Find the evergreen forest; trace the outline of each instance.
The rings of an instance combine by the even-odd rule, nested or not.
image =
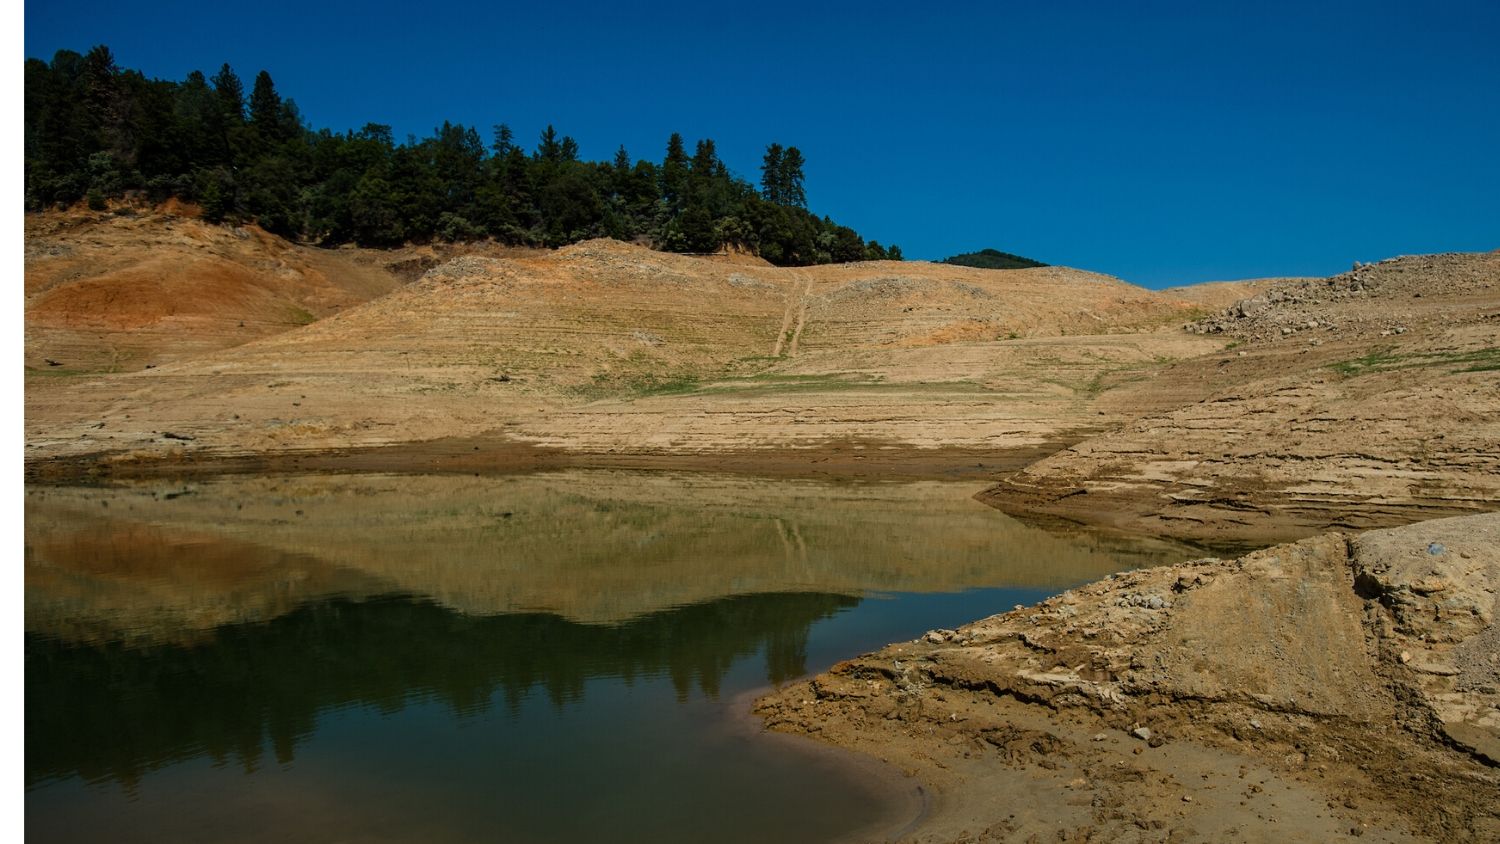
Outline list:
[[[943,259],[940,263],[984,269],[1022,269],[1048,266],[1046,264],[1032,259],[987,247],[977,252],[959,254]]]
[[[227,63],[209,78],[196,70],[179,82],[149,79],[138,71],[118,67],[108,47],[96,46],[85,54],[59,50],[50,62],[28,58],[25,67],[25,202],[29,211],[85,203],[101,211],[113,200],[160,202],[175,198],[199,205],[210,222],[251,222],[291,240],[330,246],[348,243],[376,247],[435,241],[493,240],[512,245],[555,247],[594,237],[609,237],[682,253],[707,253],[730,247],[748,250],[780,266],[902,258],[900,248],[865,240],[854,230],[808,211],[802,151],[773,142],[765,150],[758,186],[732,173],[719,158],[713,139],[697,140],[691,150],[679,133],[669,136],[661,160],[634,159],[622,145],[611,161],[581,161],[577,141],[548,125],[529,151],[506,124],[495,125],[485,139],[475,127],[445,122],[429,137],[396,141],[389,126],[372,123],[346,132],[310,128],[291,98],[282,97],[268,72],[258,72],[248,90]]]

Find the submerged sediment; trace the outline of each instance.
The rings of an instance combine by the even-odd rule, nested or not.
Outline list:
[[[783,688],[758,702],[757,711],[772,730],[807,734],[886,759],[929,783],[936,794],[934,813],[916,840],[1242,840],[1323,841],[1354,835],[1370,840],[1494,841],[1500,834],[1500,692],[1494,622],[1500,579],[1500,514],[1438,520],[1355,535],[1331,533],[1229,559],[1205,559],[1114,576],[1045,601],[841,663],[827,673]]]

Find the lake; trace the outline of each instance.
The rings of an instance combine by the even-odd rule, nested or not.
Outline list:
[[[1123,569],[1189,559],[1194,551],[1175,544],[1031,528],[973,500],[973,482],[841,483],[684,473],[573,470],[513,476],[338,475],[251,477],[99,487],[28,487],[25,499],[25,797],[28,841],[195,841],[831,841],[910,821],[913,785],[802,740],[763,734],[747,713],[754,693],[888,643],[984,617]]]

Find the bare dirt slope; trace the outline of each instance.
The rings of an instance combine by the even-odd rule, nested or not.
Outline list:
[[[28,214],[25,219],[26,368],[30,372],[59,376],[132,371],[227,348],[296,328],[391,292],[458,253],[529,254],[537,251],[489,245],[437,245],[388,250],[314,248],[291,243],[251,225],[234,227],[206,224],[195,207],[174,202],[158,207],[122,207],[112,212],[72,211]]]
[[[114,214],[77,212],[26,216],[26,367],[52,375],[134,370],[224,348],[294,328],[392,291],[401,281],[385,268],[356,262],[340,252],[298,247],[254,227],[211,226],[189,215],[161,212]]]
[[[1495,509],[1500,503],[1500,252],[1406,257],[1372,264],[1330,279],[1275,287],[1192,326],[1198,332],[1232,339],[1232,350],[1167,368],[1139,389],[1201,398],[1141,418],[1060,452],[1002,480],[984,499],[1003,509],[1113,524],[1123,528],[1201,539],[1245,539],[1397,524],[1421,518]]]
[[[1103,276],[1055,267],[1000,273],[920,263],[880,262],[805,269],[782,269],[661,253],[612,241],[591,241],[537,257],[459,257],[429,270],[415,283],[302,328],[146,371],[90,380],[28,395],[29,459],[107,452],[129,460],[290,453],[483,435],[491,445],[593,454],[679,455],[760,452],[849,442],[903,448],[1035,449],[1125,417],[1098,413],[1097,398],[1183,357],[1222,347],[1224,341],[1170,330],[1192,306]]]
[[[1194,303],[1205,309],[1217,311],[1227,308],[1238,302],[1274,288],[1307,281],[1317,281],[1318,279],[1306,277],[1277,277],[1271,278],[1202,282],[1162,289],[1163,294]]]
[[[1495,841],[1500,834],[1500,685],[1494,640],[1500,572],[1500,514],[1433,521],[1355,536],[1330,534],[1260,551],[1232,561],[1210,559],[1117,575],[1043,602],[842,663],[823,676],[785,687],[762,700],[757,709],[772,729],[803,733],[887,759],[933,785],[936,810],[914,841],[1331,841],[1359,835],[1367,840]]]

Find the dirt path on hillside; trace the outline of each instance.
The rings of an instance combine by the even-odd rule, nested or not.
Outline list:
[[[800,293],[789,302],[771,354],[771,358],[778,358],[794,356],[806,321],[807,304],[811,289],[811,279],[803,277]]]

